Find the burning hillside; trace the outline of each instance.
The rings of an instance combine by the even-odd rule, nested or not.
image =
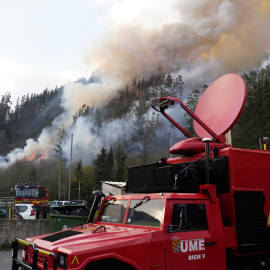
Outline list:
[[[45,149],[44,154],[33,154],[29,157],[24,160],[27,161],[32,161],[37,163],[42,160],[45,160],[47,156],[48,151],[46,150]]]

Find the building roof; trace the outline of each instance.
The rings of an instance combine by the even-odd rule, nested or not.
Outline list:
[[[113,187],[122,188],[122,189],[126,187],[126,182],[120,182],[106,181],[100,181],[103,183],[113,186]]]

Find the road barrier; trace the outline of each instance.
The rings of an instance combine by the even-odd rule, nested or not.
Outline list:
[[[50,219],[38,220],[40,219],[35,220],[13,219],[0,219],[0,245],[4,244],[5,243],[11,243],[11,241],[15,238],[19,238],[24,239],[31,236],[46,234],[51,232],[51,221]]]

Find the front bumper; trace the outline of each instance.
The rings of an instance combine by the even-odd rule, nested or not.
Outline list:
[[[20,266],[24,267],[26,269],[33,270],[44,269],[48,269],[47,266],[52,264],[53,268],[51,269],[56,270],[57,268],[57,257],[55,253],[44,250],[38,248],[36,244],[28,241],[17,238],[16,239],[12,241],[12,270],[18,270]],[[31,247],[33,251],[32,256],[31,264],[27,264],[27,260],[21,261],[17,258],[18,254],[18,247],[19,243],[21,243],[28,247]],[[42,260],[42,262],[38,261],[39,255],[44,255],[45,257],[49,259]],[[38,263],[39,265],[40,263],[42,268],[38,267]]]

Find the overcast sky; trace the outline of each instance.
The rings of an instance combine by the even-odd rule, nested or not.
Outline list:
[[[128,81],[135,76],[151,74],[158,68],[164,72],[172,71],[179,71],[185,80],[194,81],[195,77],[206,82],[211,81],[219,76],[229,72],[241,73],[259,67],[269,51],[270,38],[264,33],[270,23],[270,5],[268,0],[257,1],[253,0],[239,1],[224,0],[220,1],[206,0],[199,1],[181,0],[26,0],[10,0],[1,2],[0,17],[0,97],[6,92],[10,92],[14,103],[19,98],[28,93],[39,93],[47,88],[51,89],[72,82],[81,77],[89,77],[93,70],[99,69],[112,77]]]
[[[13,100],[27,93],[37,93],[42,91],[47,87],[51,89],[83,76],[88,77],[91,73],[82,60],[82,51],[91,49],[91,41],[106,33],[108,24],[107,21],[111,13],[111,9],[118,1],[54,0],[11,0],[7,1],[2,1],[0,12],[0,34],[1,38],[0,47],[0,96],[9,90]]]

